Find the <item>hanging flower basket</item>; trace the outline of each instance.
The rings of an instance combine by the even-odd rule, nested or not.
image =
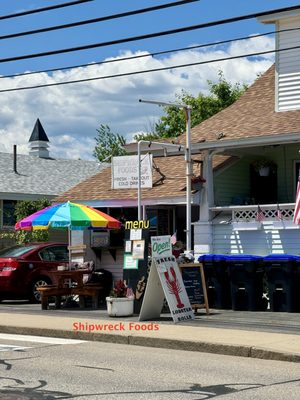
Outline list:
[[[277,167],[276,163],[274,161],[267,159],[258,159],[252,163],[253,166],[255,171],[259,173],[260,176],[268,176],[276,171]]]
[[[191,178],[192,189],[194,190],[198,190],[202,189],[203,185],[206,181],[206,179],[201,176],[196,176]]]

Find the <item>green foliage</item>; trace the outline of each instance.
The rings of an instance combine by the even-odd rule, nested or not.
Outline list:
[[[95,138],[96,142],[96,145],[93,152],[93,156],[101,162],[110,162],[112,157],[117,156],[125,155],[126,153],[124,146],[126,142],[125,138],[121,135],[113,133],[108,125],[103,125],[101,124],[99,129],[97,129],[98,134]]]
[[[200,93],[195,97],[184,90],[179,94],[175,95],[176,99],[176,103],[189,105],[192,107],[191,118],[191,128],[199,124],[206,119],[212,116],[233,103],[242,95],[248,86],[239,84],[232,85],[230,82],[226,81],[221,71],[219,73],[219,80],[215,83],[208,81],[209,91],[209,95],[205,95]],[[133,138],[136,140],[151,140],[165,138],[176,137],[186,131],[186,118],[184,110],[174,106],[167,106],[163,108],[166,114],[160,118],[154,127],[154,131],[143,135],[137,135]]]
[[[38,200],[32,201],[18,201],[15,208],[15,216],[17,220],[18,221],[38,211],[51,205],[51,202],[47,199],[43,198]]]
[[[9,232],[1,233],[0,238],[7,238],[14,239],[18,244],[22,243],[33,242],[41,242],[49,240],[49,235],[47,230],[45,231],[21,231]],[[52,204],[50,202],[48,199],[40,199],[35,201],[17,201],[15,209],[15,216],[17,221],[18,221],[32,214],[37,211],[42,209]]]

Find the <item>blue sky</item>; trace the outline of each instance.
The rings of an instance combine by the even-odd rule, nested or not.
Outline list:
[[[13,144],[18,144],[20,152],[27,153],[27,142],[36,119],[40,118],[51,143],[51,155],[64,158],[78,158],[91,159],[97,127],[101,124],[108,124],[113,131],[120,133],[130,140],[133,134],[148,130],[162,112],[158,107],[139,104],[137,100],[141,97],[164,101],[173,101],[175,94],[184,89],[194,94],[207,90],[207,79],[216,80],[218,71],[223,70],[225,78],[233,82],[251,83],[259,73],[263,72],[273,63],[272,55],[256,59],[247,59],[241,62],[229,62],[190,68],[178,71],[151,74],[86,83],[0,94],[0,151],[10,152]],[[190,4],[130,17],[63,30],[1,41],[1,59],[14,56],[89,44],[155,32],[295,5],[300,2],[289,0],[248,1],[234,0],[202,0]],[[274,25],[263,25],[252,19],[245,21],[178,34],[84,51],[0,64],[0,75],[5,75],[50,68],[69,66],[147,52],[149,53],[204,43],[236,38],[272,30]],[[266,37],[259,40],[182,53],[170,54],[154,59],[149,58],[141,60],[60,72],[1,80],[3,88],[84,78],[197,61],[258,50],[271,49],[274,44],[273,37]],[[165,3],[167,1],[155,1],[95,0],[77,6],[1,21],[1,35],[108,15]],[[1,5],[1,15],[57,4],[59,1],[11,0]]]

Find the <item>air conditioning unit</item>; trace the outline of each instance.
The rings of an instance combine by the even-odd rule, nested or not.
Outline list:
[[[110,246],[110,231],[108,230],[104,230],[106,231],[91,231],[91,248],[106,248]]]

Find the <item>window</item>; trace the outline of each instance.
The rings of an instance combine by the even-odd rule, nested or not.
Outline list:
[[[19,257],[29,252],[37,247],[36,245],[28,246],[21,245],[17,245],[12,247],[3,249],[0,252],[0,257]]]
[[[3,226],[14,226],[16,222],[16,219],[14,214],[15,210],[16,202],[15,200],[3,200],[3,213],[2,211],[3,219]]]
[[[68,262],[69,260],[69,253],[67,247],[68,246],[52,246],[42,250],[39,254],[42,260],[45,261]]]

